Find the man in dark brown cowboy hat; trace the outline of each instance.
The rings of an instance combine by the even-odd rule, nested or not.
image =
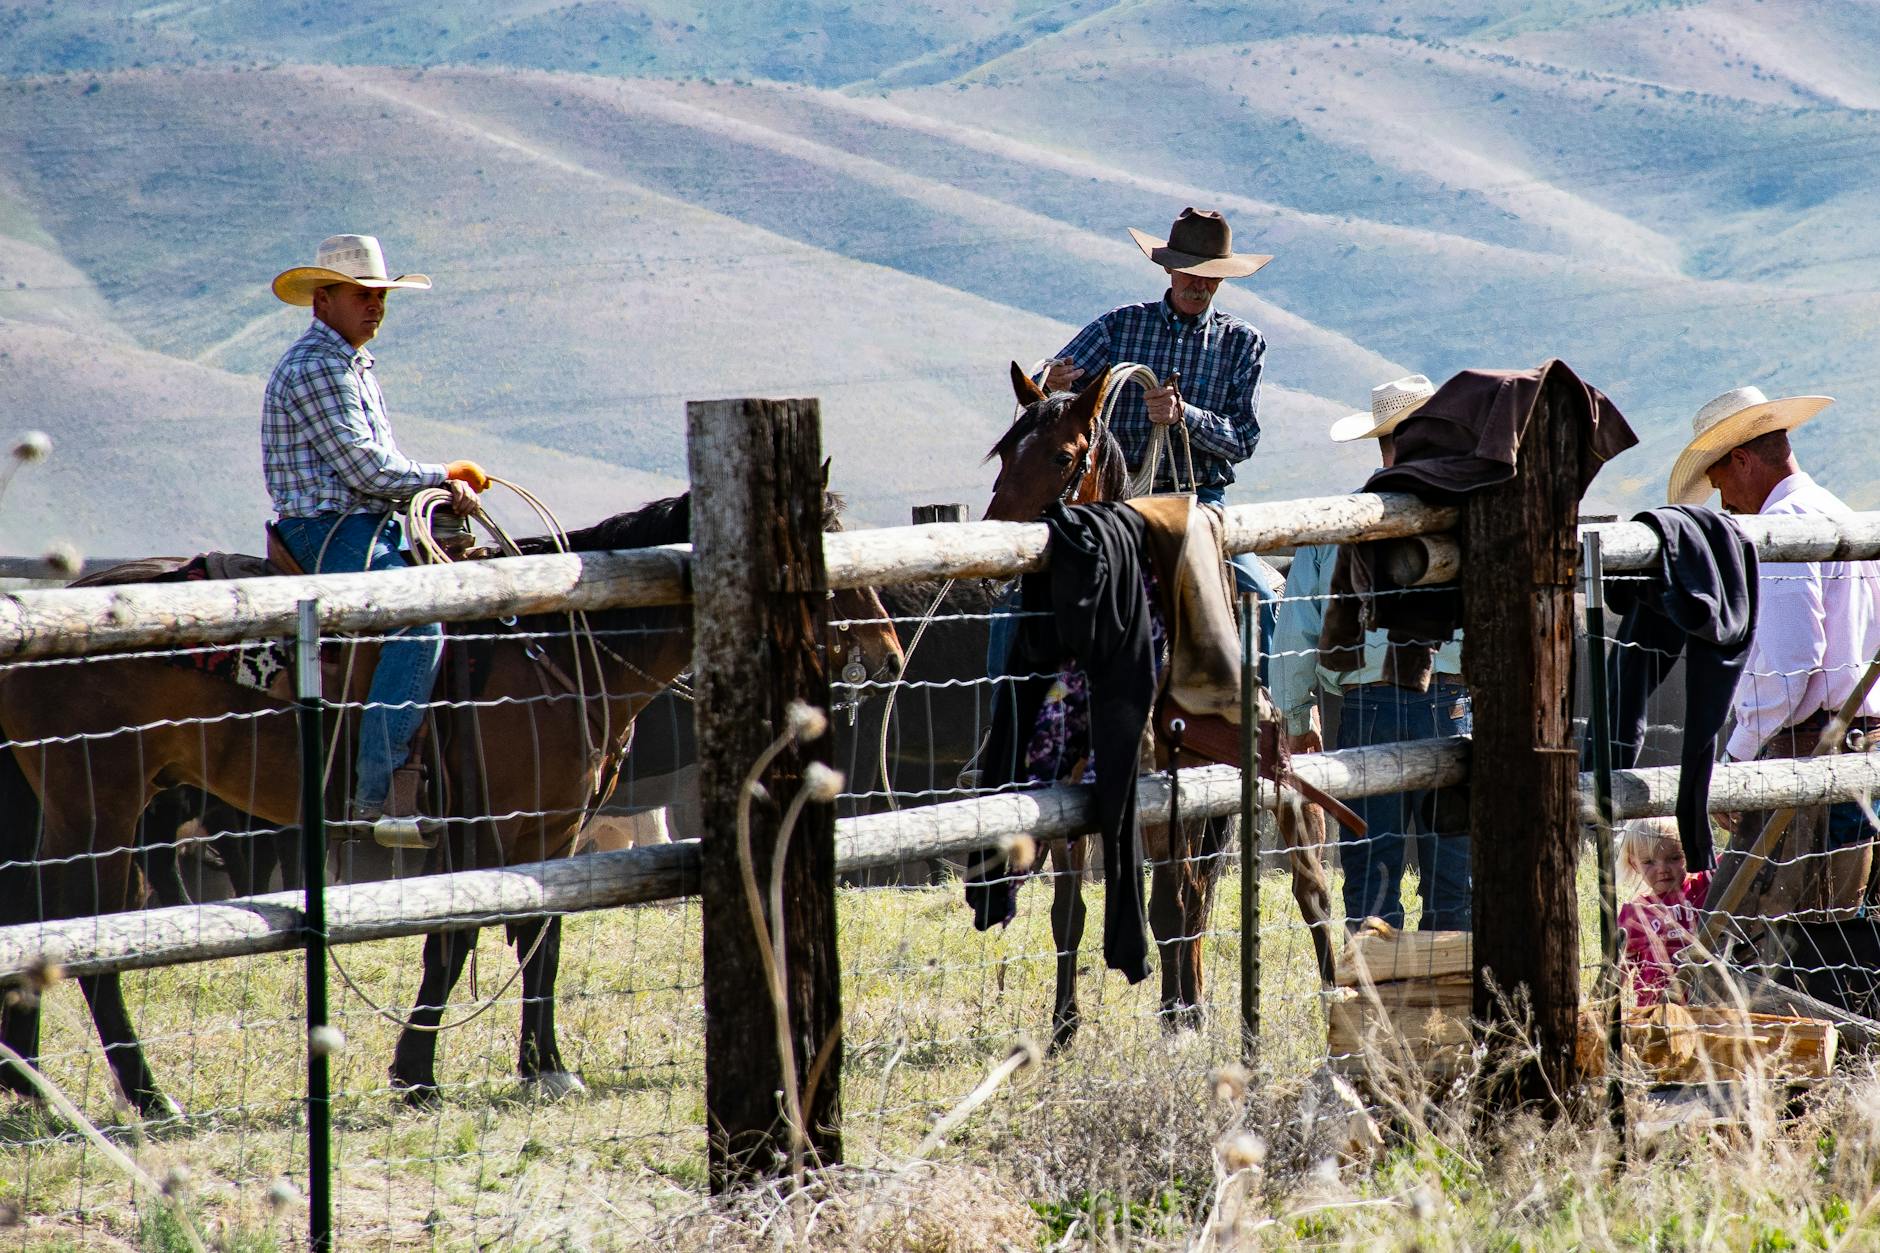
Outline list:
[[[1119,396],[1109,425],[1135,475],[1150,450],[1155,427],[1185,427],[1192,458],[1193,486],[1202,503],[1222,504],[1226,486],[1235,481],[1234,465],[1251,457],[1259,441],[1258,393],[1265,352],[1264,338],[1252,324],[1212,306],[1214,295],[1223,279],[1249,277],[1273,257],[1234,253],[1230,226],[1219,212],[1192,208],[1182,210],[1164,241],[1132,227],[1129,232],[1142,251],[1168,275],[1169,286],[1159,300],[1117,307],[1086,326],[1048,363],[1039,380],[1047,391],[1074,390],[1109,367],[1130,361],[1145,366],[1170,385],[1150,390],[1130,386]],[[1237,582],[1262,597],[1262,632],[1270,638],[1274,596],[1271,578],[1254,557],[1234,559]],[[1160,459],[1154,491],[1186,490],[1189,459],[1178,452]]]

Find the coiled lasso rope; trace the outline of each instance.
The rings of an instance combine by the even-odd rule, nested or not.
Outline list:
[[[336,950],[328,952],[332,965],[346,986],[376,1015],[404,1030],[437,1034],[469,1024],[498,1003],[519,979],[546,939],[548,927],[543,925],[526,955],[519,955],[517,967],[494,993],[457,1019],[432,1026],[417,1023],[375,1001],[345,968]],[[404,512],[406,537],[425,564],[451,564],[454,560],[435,538],[432,520],[438,509],[448,506],[452,494],[443,488],[426,488],[413,495]],[[584,613],[571,611],[568,615],[574,658],[574,679],[584,746],[591,761],[593,748],[586,713],[587,703],[582,644],[587,644],[597,678],[600,672],[599,646]],[[490,475],[489,484],[503,487],[520,497],[541,520],[557,553],[567,553],[567,533],[551,509],[529,490],[513,482]],[[480,503],[470,516],[481,522],[507,556],[521,555],[520,547]],[[350,644],[340,692],[349,688],[357,640]],[[337,725],[325,768],[329,780],[341,731]],[[603,698],[602,742],[609,742],[611,711]],[[386,514],[375,530],[367,551],[375,544],[394,514]],[[480,737],[476,740],[481,777],[487,778],[487,762],[482,760],[483,750]],[[476,950],[472,948],[470,955],[474,988]]]

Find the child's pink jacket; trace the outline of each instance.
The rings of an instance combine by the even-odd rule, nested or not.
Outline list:
[[[1663,896],[1645,894],[1621,907],[1618,920],[1622,931],[1621,961],[1623,969],[1631,974],[1638,1006],[1652,1006],[1659,1001],[1680,952],[1696,936],[1698,916],[1709,888],[1710,871],[1688,875],[1679,889]]]

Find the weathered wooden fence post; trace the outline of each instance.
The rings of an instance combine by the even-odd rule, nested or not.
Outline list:
[[[1472,837],[1475,1017],[1489,1024],[1485,1101],[1490,1108],[1553,1100],[1570,1089],[1580,996],[1575,872],[1580,823],[1575,800],[1578,755],[1570,715],[1580,435],[1566,397],[1550,382],[1522,435],[1515,477],[1470,496],[1462,514],[1464,669],[1471,687],[1474,719],[1469,830]],[[1509,1028],[1527,1032],[1537,1051],[1530,1059],[1519,1059]]]
[[[822,546],[823,474],[816,400],[743,400],[690,402],[687,412],[692,504],[697,744],[701,768],[703,965],[709,1174],[713,1192],[790,1169],[794,1134],[790,1110],[801,1101],[802,1156],[812,1165],[840,1160],[839,1093],[842,1053],[834,887],[834,810],[829,804],[807,804],[787,834],[782,821],[811,761],[828,762],[828,737],[789,743],[759,775],[760,792],[748,805],[748,862],[740,863],[740,814],[747,775],[785,729],[792,700],[827,711],[829,686],[824,655],[827,595]],[[774,977],[764,958],[746,873],[753,874],[766,928],[784,933]],[[785,837],[780,920],[770,917],[772,866]],[[780,975],[787,1022],[779,1033],[771,981]]]

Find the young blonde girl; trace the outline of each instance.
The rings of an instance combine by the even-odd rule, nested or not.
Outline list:
[[[1710,872],[1689,873],[1676,822],[1666,817],[1629,821],[1623,830],[1620,861],[1623,872],[1643,890],[1619,910],[1622,970],[1628,974],[1639,1006],[1651,1006],[1661,1000],[1680,952],[1693,940],[1698,928],[1698,916],[1709,888]]]

